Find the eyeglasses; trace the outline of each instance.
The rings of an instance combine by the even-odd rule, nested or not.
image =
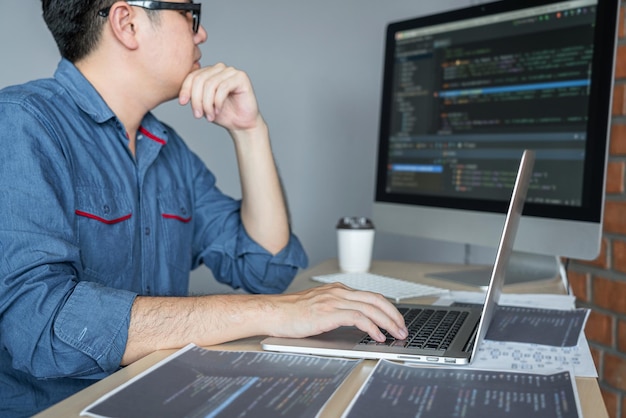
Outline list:
[[[176,10],[188,12],[191,12],[193,21],[193,31],[197,33],[200,25],[201,9],[201,4],[197,3],[187,2],[182,3],[158,1],[144,0],[136,1],[138,0],[128,0],[125,2],[132,6],[135,6],[150,10]],[[102,17],[108,17],[111,6],[98,11],[98,15]]]

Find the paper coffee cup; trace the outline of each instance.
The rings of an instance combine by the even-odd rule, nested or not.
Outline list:
[[[339,267],[342,272],[350,273],[363,272],[369,271],[371,263],[375,231],[372,221],[364,217],[342,217],[337,224],[338,254]]]

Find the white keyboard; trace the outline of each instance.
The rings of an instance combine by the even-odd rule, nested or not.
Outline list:
[[[429,296],[449,293],[447,289],[415,283],[404,280],[368,273],[341,273],[317,276],[313,276],[312,280],[323,283],[332,283],[339,282],[354,289],[374,292],[379,293],[390,299],[394,299],[397,304],[402,299],[425,296]]]

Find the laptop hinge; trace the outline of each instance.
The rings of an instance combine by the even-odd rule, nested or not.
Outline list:
[[[474,343],[475,343],[478,330],[479,326],[479,321],[475,326],[472,332],[472,336],[471,337],[463,349],[464,352],[471,352],[473,349]]]

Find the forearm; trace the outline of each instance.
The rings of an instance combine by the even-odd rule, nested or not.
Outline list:
[[[258,120],[258,126],[253,129],[231,132],[235,144],[242,190],[242,206],[241,210],[242,220],[248,234],[257,242],[273,254],[278,253],[287,243],[289,239],[289,222],[285,199],[272,152],[268,129],[260,114]]]
[[[190,102],[196,116],[204,115],[210,121],[228,130],[235,144],[242,189],[242,206],[241,211],[242,221],[249,236],[271,253],[276,254],[282,250],[289,241],[289,221],[284,197],[272,153],[267,125],[259,112],[253,89],[247,74],[234,68],[220,63],[191,72],[184,81],[179,94],[179,103],[184,105]]]
[[[156,350],[179,348],[191,343],[201,346],[208,346],[251,336],[265,335],[298,338],[314,335],[343,326],[356,326],[378,341],[384,341],[385,337],[379,329],[387,329],[395,338],[404,339],[407,335],[403,317],[382,295],[366,292],[356,292],[340,284],[331,284],[291,294],[271,295],[218,295],[195,297],[137,297],[132,308],[126,349],[121,364],[126,365]]]
[[[271,316],[275,307],[270,298],[261,296],[239,295],[212,295],[196,297],[137,297],[132,309],[127,344],[122,360],[123,365],[129,364],[157,350],[179,348],[191,343],[201,346],[209,346],[252,336],[268,334],[264,327],[267,322],[262,319]]]

